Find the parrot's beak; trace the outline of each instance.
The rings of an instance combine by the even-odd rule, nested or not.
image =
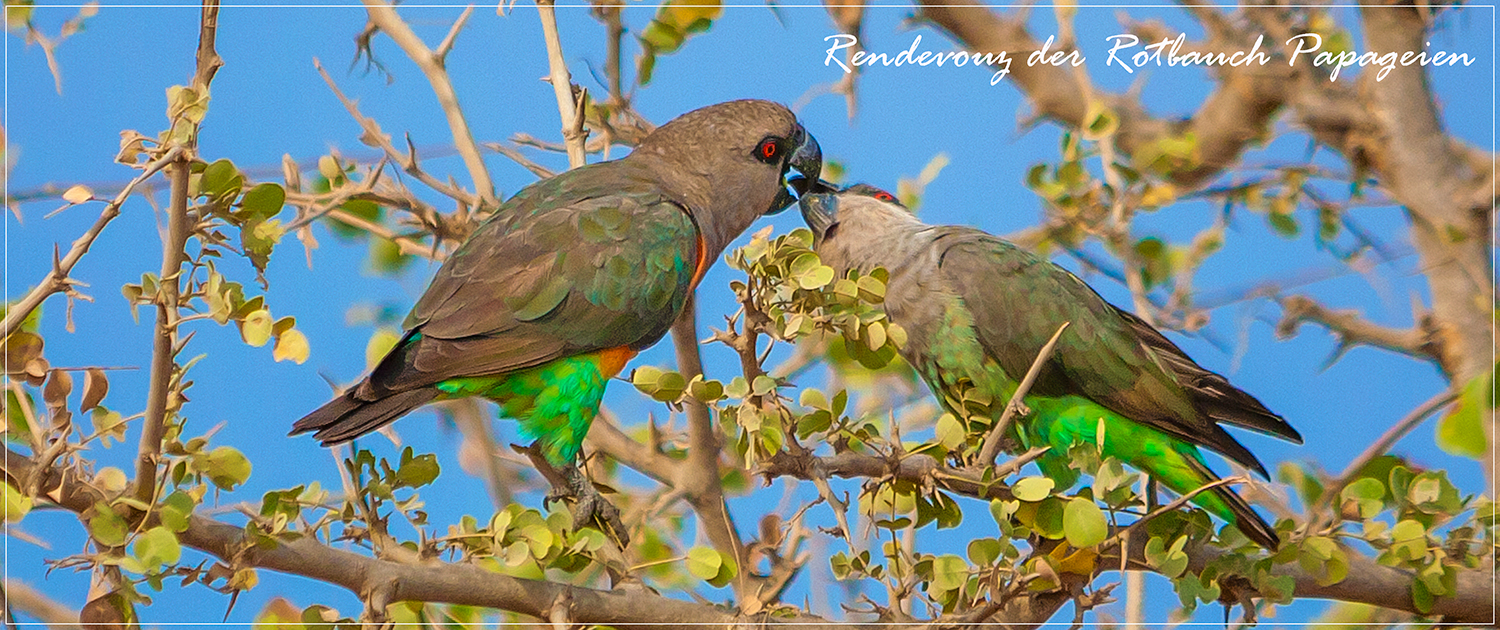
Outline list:
[[[836,194],[829,192],[816,192],[803,195],[799,201],[800,210],[806,223],[813,232],[817,242],[821,243],[826,236],[831,227],[836,225],[838,198]],[[825,184],[820,181],[819,185]]]
[[[792,139],[798,145],[787,163],[788,169],[797,171],[797,176],[787,175],[784,183],[796,192],[797,198],[806,195],[809,191],[822,185],[820,177],[823,160],[820,147],[816,139],[799,124],[794,131]],[[784,187],[766,214],[776,214],[790,207],[797,199]]]

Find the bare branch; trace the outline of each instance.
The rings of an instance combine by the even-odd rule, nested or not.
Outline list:
[[[92,227],[73,243],[69,251],[54,267],[44,279],[25,296],[7,310],[3,326],[0,330],[0,339],[9,336],[48,296],[65,290],[68,285],[68,275],[90,248],[105,227],[120,215],[120,207],[134,192],[136,188],[170,164],[177,162],[184,149],[179,146],[172,146],[160,157],[147,164],[141,173],[125,185],[113,199],[109,201]]]
[[[1397,66],[1382,81],[1366,82],[1373,101],[1369,117],[1378,127],[1382,144],[1369,153],[1384,188],[1409,211],[1412,219],[1412,241],[1418,251],[1431,291],[1436,328],[1443,337],[1440,362],[1446,372],[1461,383],[1490,369],[1492,362],[1492,343],[1494,291],[1491,263],[1493,236],[1493,168],[1477,172],[1443,127],[1424,67]],[[1415,5],[1367,6],[1360,10],[1366,42],[1374,55],[1424,49],[1430,23]]]
[[[1283,310],[1283,314],[1276,326],[1276,333],[1279,338],[1285,339],[1294,336],[1302,323],[1315,323],[1327,329],[1339,338],[1340,351],[1352,345],[1361,344],[1375,346],[1424,360],[1439,361],[1441,354],[1436,348],[1436,341],[1427,333],[1419,329],[1399,329],[1382,326],[1365,319],[1361,313],[1355,310],[1332,310],[1306,296],[1296,295],[1277,299]]]
[[[477,204],[475,197],[467,192],[439,180],[421,169],[413,152],[404,154],[397,150],[388,137],[381,129],[376,121],[361,114],[354,102],[346,97],[323,68],[319,60],[314,59],[314,65],[341,102],[365,131],[360,140],[370,146],[380,148],[390,160],[402,165],[403,171],[415,177],[424,184],[445,195],[471,207]]]
[[[473,11],[473,5],[469,5],[452,26],[448,34],[440,44],[433,52],[433,59],[441,66],[445,66],[446,56],[451,50],[456,41],[457,36],[462,30]]]
[[[1024,398],[1037,379],[1041,370],[1050,359],[1061,336],[1072,322],[1064,322],[1041,349],[1014,393],[1011,396],[999,419],[984,441],[978,460],[981,466],[986,466],[994,462],[1004,437],[1016,413],[1024,407]]]
[[[678,462],[627,436],[618,427],[617,421],[610,412],[602,408],[600,414],[594,421],[584,440],[591,448],[603,452],[623,464],[667,486],[672,486],[678,475]]]
[[[378,0],[363,0],[371,22],[394,41],[418,66],[427,78],[440,104],[451,130],[454,144],[469,172],[482,205],[491,209],[499,206],[491,179],[480,152],[461,109],[456,92],[443,63],[447,50],[440,47],[442,56],[430,50],[399,16],[393,7]],[[461,17],[454,30],[460,29],[464,20]],[[455,32],[449,35],[450,39],[456,36]],[[446,45],[451,46],[451,42],[445,41]]]
[[[552,177],[556,173],[549,169],[536,163],[528,158],[518,150],[498,142],[487,142],[482,144],[483,147],[507,157],[540,178]]]
[[[549,79],[554,89],[562,125],[562,134],[564,138],[571,168],[582,166],[586,161],[585,146],[587,135],[583,128],[582,98],[575,97],[570,75],[563,54],[556,22],[553,0],[535,0],[546,43],[549,67]]]
[[[9,579],[4,582],[3,590],[4,600],[7,608],[35,618],[55,630],[75,630],[81,628],[79,624],[79,611],[71,609],[27,584],[15,579]]]
[[[1098,549],[1102,552],[1119,544],[1134,532],[1139,530],[1147,523],[1164,514],[1175,510],[1185,505],[1200,494],[1218,487],[1246,482],[1243,477],[1227,477],[1213,480],[1200,486],[1168,503],[1153,510],[1129,525],[1117,531],[1099,545]]]

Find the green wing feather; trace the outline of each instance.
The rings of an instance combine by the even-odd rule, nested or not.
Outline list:
[[[560,358],[618,347],[645,348],[661,338],[686,302],[697,259],[697,231],[683,206],[662,196],[647,172],[634,173],[617,162],[583,168],[522,190],[448,259],[406,321],[407,329],[420,332],[420,339],[405,350],[400,364],[377,368],[371,379],[375,385],[392,389],[429,384],[455,377],[498,374],[534,367]],[[554,205],[559,197],[573,199],[565,206]]]
[[[475,387],[481,382],[499,386],[501,381],[486,378],[543,368],[558,360],[615,348],[643,349],[663,337],[687,301],[698,261],[699,233],[685,206],[662,195],[661,186],[648,169],[617,161],[583,167],[527,187],[509,200],[446,260],[406,320],[407,334],[360,385],[294,424],[293,434],[313,430],[324,443],[338,443],[370,431],[435,398]],[[477,382],[438,384],[473,377],[486,377]],[[575,365],[567,373],[584,373]]]
[[[943,278],[973,314],[977,336],[986,351],[1014,379],[1025,373],[1040,349],[1064,322],[1072,322],[1031,392],[1044,397],[1081,396],[1127,418],[1193,444],[1208,447],[1265,476],[1264,466],[1245,448],[1217,424],[1220,420],[1266,431],[1300,442],[1297,432],[1252,397],[1229,385],[1223,378],[1200,367],[1148,325],[1112,306],[1072,273],[993,236],[968,228],[940,228],[934,244],[941,249],[940,268]]]

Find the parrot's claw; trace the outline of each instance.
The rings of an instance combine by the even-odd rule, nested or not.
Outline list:
[[[572,507],[574,516],[572,529],[577,530],[585,527],[594,526],[617,540],[622,548],[629,545],[629,533],[622,520],[618,509],[600,494],[594,486],[577,466],[570,466],[563,471],[567,486],[567,494],[575,498],[576,502]],[[554,495],[547,497],[549,501],[564,498]]]
[[[1010,401],[1009,408],[1014,417],[1025,417],[1031,414],[1030,408],[1025,405],[1023,401],[1017,398]]]

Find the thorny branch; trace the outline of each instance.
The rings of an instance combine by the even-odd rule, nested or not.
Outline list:
[[[50,296],[56,293],[70,291],[74,281],[69,278],[69,274],[90,248],[108,224],[120,215],[120,207],[134,194],[135,189],[168,166],[177,162],[184,152],[182,146],[171,146],[164,154],[148,163],[139,175],[126,184],[105,206],[99,217],[87,232],[74,241],[68,253],[57,262],[47,276],[22,298],[7,309],[3,326],[0,330],[0,339],[7,337],[39,306]]]
[[[562,125],[562,130],[571,169],[584,165],[586,157],[584,145],[588,135],[584,128],[584,118],[585,106],[583,92],[576,94],[564,59],[557,27],[553,0],[535,0],[545,39],[549,69],[549,80],[554,90]]]
[[[391,38],[419,67],[427,78],[451,129],[454,145],[462,158],[473,181],[480,204],[486,209],[495,209],[499,204],[489,173],[460,106],[457,95],[445,66],[446,56],[473,7],[464,12],[437,51],[429,49],[396,12],[394,7],[379,0],[363,0],[372,24]],[[478,210],[472,207],[459,211],[463,213]]]
[[[1367,345],[1382,348],[1416,358],[1436,362],[1440,361],[1435,323],[1430,316],[1419,317],[1418,328],[1404,329],[1392,328],[1373,323],[1356,310],[1333,310],[1306,296],[1295,295],[1277,299],[1282,308],[1282,316],[1276,326],[1277,336],[1284,339],[1294,336],[1302,323],[1314,323],[1328,330],[1338,337],[1339,345],[1335,356],[1355,345]]]
[[[674,486],[685,492],[689,503],[698,515],[705,533],[718,551],[735,559],[740,569],[736,577],[735,590],[743,605],[749,605],[751,594],[745,550],[725,502],[719,467],[721,448],[721,434],[707,406],[700,401],[690,400],[686,404],[689,426],[689,441],[688,460],[676,470]],[[672,327],[672,336],[679,372],[689,379],[703,374],[701,354],[697,341],[696,297],[690,297],[682,313]]]
[[[191,231],[189,208],[190,153],[195,151],[195,132],[184,154],[168,168],[171,185],[166,231],[163,236],[159,291],[156,297],[157,310],[146,412],[137,455],[134,494],[137,500],[148,505],[154,503],[157,484],[158,459],[169,419],[181,400],[177,371],[176,355],[180,351],[178,324],[180,316],[179,290],[182,285],[181,271],[183,263],[187,262],[186,243]],[[218,0],[205,0],[202,11],[196,70],[193,87],[201,93],[206,93],[222,61],[215,50],[218,10]]]
[[[1041,349],[1002,412],[1001,416],[983,442],[978,462],[982,466],[987,466],[994,462],[1007,431],[1014,418],[1024,407],[1024,398],[1033,386],[1041,371],[1050,359],[1060,338],[1072,322],[1064,322]]]

